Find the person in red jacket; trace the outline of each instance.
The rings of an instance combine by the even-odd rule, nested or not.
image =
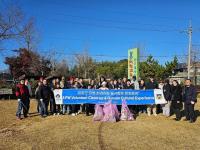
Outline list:
[[[18,106],[16,114],[17,118],[17,119],[21,120],[21,113],[23,109],[23,111],[24,118],[26,118],[28,113],[29,97],[29,92],[28,88],[24,83],[24,79],[21,79],[19,84],[16,87],[16,94],[18,102]]]

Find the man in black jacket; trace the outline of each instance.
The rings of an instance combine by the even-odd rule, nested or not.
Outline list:
[[[158,84],[154,81],[153,77],[150,77],[150,79],[148,83],[147,82],[146,87],[147,91],[149,89],[157,89],[158,88]],[[156,108],[156,104],[151,104],[153,105],[148,105],[147,108],[147,112],[149,117],[151,115],[151,111],[153,111],[154,116],[157,116],[157,114],[156,110],[157,112]]]
[[[197,101],[197,95],[196,88],[191,84],[191,80],[190,79],[186,79],[185,81],[185,85],[183,89],[183,93],[184,109],[186,117],[185,121],[186,120],[189,120],[191,124],[192,123],[195,122],[196,119],[194,109],[195,104]]]
[[[163,93],[166,101],[167,101],[167,103],[162,105],[163,112],[163,116],[164,115],[168,117],[170,116],[170,112],[171,100],[171,84],[170,86],[169,81],[167,78],[164,83],[163,89]]]
[[[52,95],[52,92],[50,87],[48,86],[47,81],[45,78],[43,81],[43,84],[39,90],[39,93],[38,93],[40,101],[41,107],[41,115],[42,117],[46,117],[48,114],[48,106],[50,99]]]

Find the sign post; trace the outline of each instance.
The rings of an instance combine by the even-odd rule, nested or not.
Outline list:
[[[134,76],[135,76],[138,81],[139,75],[139,48],[135,48],[133,49],[129,49],[128,52],[128,79],[129,79]]]

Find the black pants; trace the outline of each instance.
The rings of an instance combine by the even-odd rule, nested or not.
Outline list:
[[[195,117],[194,104],[189,104],[185,103],[184,105],[184,109],[187,121],[188,120],[195,121]]]
[[[180,120],[182,116],[181,114],[181,110],[183,105],[182,106],[182,102],[178,103],[176,101],[172,101],[171,106],[171,115],[174,113],[176,115],[176,119]]]

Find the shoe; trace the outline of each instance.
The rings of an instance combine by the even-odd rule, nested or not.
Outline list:
[[[157,116],[157,114],[154,114],[154,116]]]
[[[180,119],[176,118],[173,119],[176,121],[180,121]]]
[[[189,121],[189,120],[185,118],[185,119],[182,120],[184,121]]]
[[[149,114],[148,112],[148,116],[151,116],[150,112]]]
[[[194,120],[190,120],[189,123],[194,123],[195,121]]]
[[[15,118],[18,120],[22,120],[22,118],[20,117]]]
[[[57,114],[55,113],[52,115],[55,116]]]
[[[76,116],[76,114],[74,113],[70,114],[73,116]]]

